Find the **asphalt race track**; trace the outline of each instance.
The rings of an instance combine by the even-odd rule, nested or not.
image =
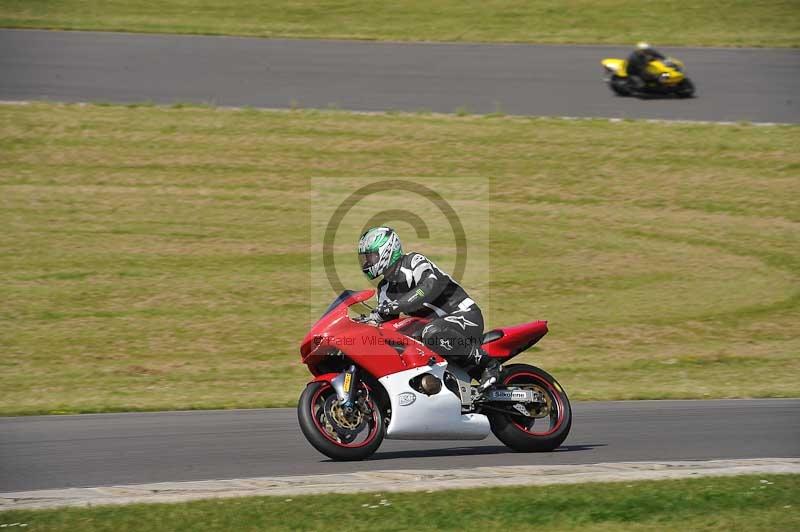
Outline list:
[[[386,110],[454,112],[460,107],[474,113],[500,112],[523,115],[673,119],[799,123],[800,115],[800,49],[662,49],[686,62],[689,75],[698,87],[698,98],[687,100],[641,100],[615,97],[602,81],[601,58],[626,56],[628,47],[401,43],[295,40],[267,40],[246,38],[13,30],[0,30],[0,100],[38,100],[106,102],[202,102],[228,106],[338,108],[369,111]]]
[[[369,470],[466,468],[479,466],[585,464],[605,462],[657,460],[695,460],[800,457],[800,399],[661,401],[577,403],[574,407],[574,427],[563,447],[553,453],[529,454],[511,452],[492,436],[483,441],[463,442],[385,441],[374,457],[364,462],[335,463],[315,451],[302,436],[293,409],[142,413],[0,418],[0,492],[67,487],[348,472]]]

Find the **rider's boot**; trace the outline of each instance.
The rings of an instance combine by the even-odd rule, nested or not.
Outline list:
[[[499,361],[485,353],[481,347],[478,347],[470,354],[476,367],[482,370],[479,389],[482,391],[494,385],[498,382],[500,377],[501,365]]]
[[[482,372],[480,382],[480,388],[484,390],[498,383],[500,376],[501,366],[500,362],[493,358],[488,356],[484,356],[488,361]]]

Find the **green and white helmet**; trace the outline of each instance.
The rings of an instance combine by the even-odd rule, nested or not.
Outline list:
[[[401,242],[394,230],[388,227],[375,227],[367,230],[360,238],[358,252],[359,260],[363,272],[369,279],[374,279],[381,275],[401,258],[403,254]]]

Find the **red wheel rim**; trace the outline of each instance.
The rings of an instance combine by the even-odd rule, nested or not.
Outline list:
[[[517,428],[528,434],[536,436],[546,436],[558,431],[564,420],[564,405],[559,392],[554,385],[536,373],[527,372],[513,373],[502,382],[506,386],[521,377],[529,377],[533,379],[537,385],[542,386],[550,396],[556,406],[557,412],[556,423],[548,430],[544,432],[537,432],[519,423],[512,418],[511,421]]]
[[[314,409],[320,396],[327,391],[332,391],[330,384],[326,383],[322,386],[320,386],[313,396],[310,403],[311,417],[319,433],[323,435],[328,440],[338,446],[345,448],[359,448],[367,445],[373,441],[378,434],[379,426],[378,416],[373,402],[372,422],[370,432],[364,441],[357,443],[344,443],[333,438],[324,427],[320,426],[317,413]],[[318,408],[323,408],[320,404]]]

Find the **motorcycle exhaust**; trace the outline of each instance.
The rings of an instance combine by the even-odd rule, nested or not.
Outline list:
[[[434,376],[429,374],[425,374],[421,379],[420,384],[424,392],[429,395],[433,395],[437,394],[441,391],[442,387],[442,381]]]
[[[427,374],[420,375],[412,379],[409,383],[412,388],[429,396],[438,394],[442,388],[442,381],[433,375],[426,373]]]

